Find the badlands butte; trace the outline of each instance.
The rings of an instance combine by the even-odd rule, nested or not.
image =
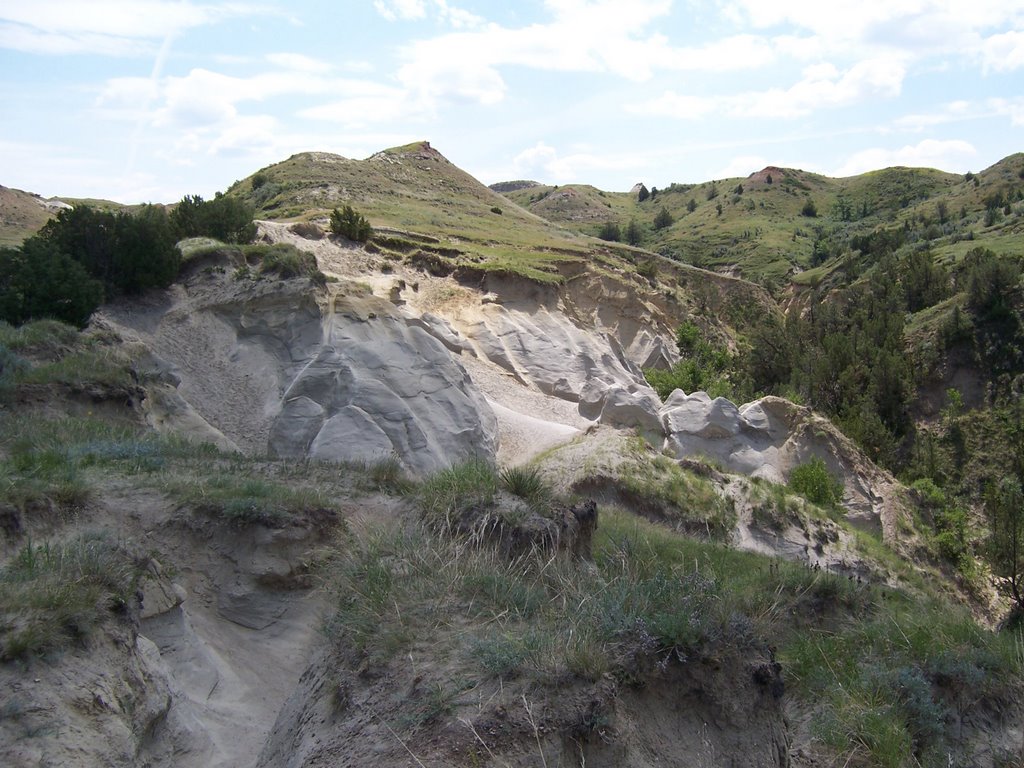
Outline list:
[[[745,178],[618,192],[517,181],[486,188],[423,141],[358,160],[307,152],[258,171],[225,191],[254,212],[255,244],[182,239],[180,271],[168,286],[104,302],[81,331],[46,319],[0,329],[0,537],[0,764],[12,766],[986,766],[1024,765],[1024,650],[1014,592],[1022,570],[999,543],[1024,541],[1018,475],[1024,466],[1020,260],[1024,253],[1024,156],[1015,155],[976,175],[900,168],[840,180],[773,166]],[[102,201],[50,200],[1,188],[2,241],[16,245],[67,206],[122,207]],[[367,240],[331,233],[332,212],[349,206],[373,226]]]

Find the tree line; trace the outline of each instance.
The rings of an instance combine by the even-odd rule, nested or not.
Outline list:
[[[54,318],[82,328],[98,305],[117,296],[138,294],[150,288],[167,286],[178,274],[182,257],[175,243],[187,237],[206,236],[230,243],[251,243],[256,233],[252,208],[240,199],[219,194],[206,202],[199,196],[185,196],[169,213],[164,206],[143,205],[136,213],[101,211],[86,204],[62,211],[19,247],[0,248],[0,319],[15,325],[41,318]]]

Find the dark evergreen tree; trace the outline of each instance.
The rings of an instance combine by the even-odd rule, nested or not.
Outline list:
[[[13,325],[44,318],[53,318],[82,328],[103,299],[103,287],[101,282],[90,277],[84,266],[60,251],[55,244],[38,237],[28,239],[21,247],[0,249],[0,318]]]
[[[354,210],[351,205],[346,205],[341,209],[334,208],[330,218],[330,229],[332,233],[357,242],[365,242],[372,237],[372,228],[366,218]]]
[[[665,206],[663,206],[654,219],[653,225],[656,230],[664,229],[670,226],[675,222],[671,214]]]
[[[622,239],[621,230],[617,222],[609,221],[604,223],[599,231],[598,236],[602,240],[618,242]]]
[[[625,239],[628,244],[634,246],[639,246],[642,241],[642,232],[640,227],[635,219],[631,219],[625,231]]]

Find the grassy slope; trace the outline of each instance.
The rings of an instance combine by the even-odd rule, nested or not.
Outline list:
[[[52,213],[43,206],[40,198],[20,190],[0,186],[0,247],[19,245],[27,237],[35,232],[51,218]]]
[[[255,203],[258,216],[274,219],[312,218],[327,215],[332,209],[349,203],[368,218],[375,229],[390,228],[436,238],[458,261],[487,269],[512,269],[544,282],[557,280],[558,264],[586,259],[593,249],[586,240],[521,209],[476,181],[423,142],[386,150],[361,161],[323,153],[301,153],[236,183],[227,191]]]
[[[506,193],[507,198],[547,219],[595,236],[603,222],[611,220],[623,226],[635,219],[645,231],[644,246],[711,269],[735,269],[751,280],[781,281],[808,268],[817,233],[844,238],[883,227],[903,226],[908,222],[937,221],[939,201],[946,203],[948,221],[934,235],[933,248],[938,255],[954,260],[979,244],[1007,254],[1024,255],[1024,219],[1020,202],[1014,202],[1012,214],[987,227],[984,223],[985,199],[1000,191],[1013,194],[1024,187],[1024,154],[1008,157],[977,175],[977,180],[929,169],[891,168],[847,178],[834,179],[794,169],[765,169],[746,178],[725,179],[693,185],[674,184],[641,203],[632,194],[605,192],[581,185],[557,187],[536,186]],[[659,231],[653,229],[654,218],[663,207],[672,215],[675,224]],[[808,199],[814,202],[818,214],[815,218],[801,214]],[[850,221],[842,221],[840,200],[851,207]],[[691,199],[697,204],[692,212],[687,209]],[[961,240],[971,231],[975,240]],[[866,202],[867,216],[861,215]]]

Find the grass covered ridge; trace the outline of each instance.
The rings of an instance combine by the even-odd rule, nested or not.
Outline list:
[[[605,508],[595,541],[592,566],[562,556],[505,558],[491,548],[437,534],[417,524],[351,537],[328,569],[335,575],[336,610],[326,626],[335,648],[380,668],[412,658],[445,660],[420,687],[453,693],[434,717],[457,717],[459,692],[500,679],[507,686],[539,686],[551,693],[567,685],[599,681],[609,675],[622,683],[635,683],[669,665],[741,663],[727,659],[770,658],[769,641],[782,667],[787,696],[817,707],[811,726],[822,740],[824,753],[839,764],[901,766],[942,755],[949,746],[946,725],[980,690],[997,698],[1019,688],[1022,666],[1020,634],[995,634],[979,629],[967,612],[937,600],[909,599],[891,590],[681,536],[624,511]],[[423,722],[410,715],[408,736]]]

